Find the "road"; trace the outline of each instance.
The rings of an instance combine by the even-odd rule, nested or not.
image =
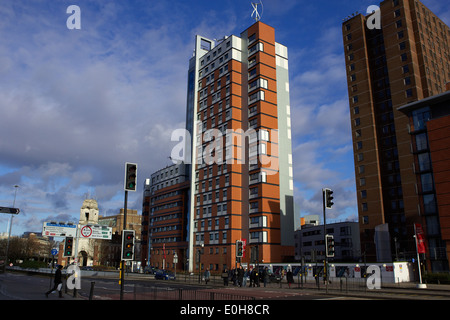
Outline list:
[[[130,275],[125,278],[124,291],[124,300],[244,300],[251,299],[255,301],[262,300],[346,300],[380,300],[389,299],[424,300],[450,300],[450,291],[430,290],[424,291],[409,289],[393,289],[378,291],[354,292],[345,293],[333,292],[326,294],[324,290],[319,291],[311,289],[287,288],[270,287],[248,288],[243,288],[231,286],[225,287],[175,281],[154,280],[152,276],[146,275]],[[0,275],[0,300],[58,300],[58,294],[54,293],[47,298],[44,293],[52,286],[52,278],[44,275],[35,275],[17,272],[7,272]],[[81,289],[77,291],[77,295],[75,298],[71,290],[63,295],[66,300],[108,300],[120,300],[120,286],[117,278],[91,278],[83,276],[81,280]]]
[[[326,299],[331,297],[317,292],[304,292],[300,290],[279,290],[272,288],[260,288],[216,287],[172,281],[155,280],[147,275],[144,279],[137,277],[130,279],[126,278],[124,286],[124,300],[145,300],[164,299],[176,300],[180,298],[180,291],[182,291],[182,299],[193,300],[205,298],[209,299],[213,293],[215,299],[250,299],[303,300]],[[52,277],[42,275],[32,275],[15,272],[7,272],[0,275],[0,300],[59,300],[57,293],[53,293],[47,299],[44,293],[52,287]],[[88,300],[93,286],[92,300],[120,300],[120,286],[117,279],[105,278],[89,278],[83,277],[81,281],[81,289],[77,291],[77,295],[75,299],[71,290],[64,294],[64,298],[68,300]]]

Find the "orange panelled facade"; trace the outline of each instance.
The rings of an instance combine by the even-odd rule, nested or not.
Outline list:
[[[280,186],[278,144],[277,77],[275,29],[258,21],[241,34],[241,38],[233,36],[225,39],[199,58],[197,112],[194,117],[202,124],[198,124],[197,141],[202,141],[197,145],[195,159],[200,159],[201,153],[210,152],[209,142],[202,139],[211,129],[220,130],[223,148],[212,151],[220,162],[214,163],[198,162],[194,164],[195,182],[194,198],[193,255],[193,271],[209,269],[213,272],[219,273],[226,267],[230,269],[241,263],[268,262],[281,262],[284,255],[289,255],[291,251],[281,248],[280,199]],[[244,257],[236,259],[236,240],[244,240],[246,244]],[[232,138],[227,133],[231,129],[235,134]],[[249,135],[250,131],[255,132],[254,136]]]

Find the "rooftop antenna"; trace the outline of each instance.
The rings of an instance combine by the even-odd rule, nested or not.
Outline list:
[[[260,20],[261,20],[261,16],[263,12],[263,5],[261,0],[258,2],[251,2],[251,4],[254,10],[253,11],[251,15],[252,18],[255,19],[256,22]],[[258,10],[258,6],[260,6],[261,10],[261,14]]]

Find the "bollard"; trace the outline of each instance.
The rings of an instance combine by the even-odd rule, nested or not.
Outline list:
[[[91,285],[89,299],[90,300],[94,299],[93,298],[94,288],[95,282],[93,281],[92,280]]]

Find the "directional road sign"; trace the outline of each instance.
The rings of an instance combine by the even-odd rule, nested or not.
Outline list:
[[[2,207],[0,207],[0,213],[13,214],[19,214],[20,210],[21,209],[16,208]]]
[[[55,248],[54,247],[51,251],[51,254],[54,256],[58,254],[58,250]]]
[[[43,225],[43,229],[42,234],[43,236],[62,237],[76,237],[76,234],[77,226],[75,225],[64,224],[51,222],[44,222]]]
[[[105,239],[109,240],[112,239],[112,228],[110,227],[98,225],[86,225],[82,227],[81,226],[80,233],[81,237],[85,238],[96,239]]]

